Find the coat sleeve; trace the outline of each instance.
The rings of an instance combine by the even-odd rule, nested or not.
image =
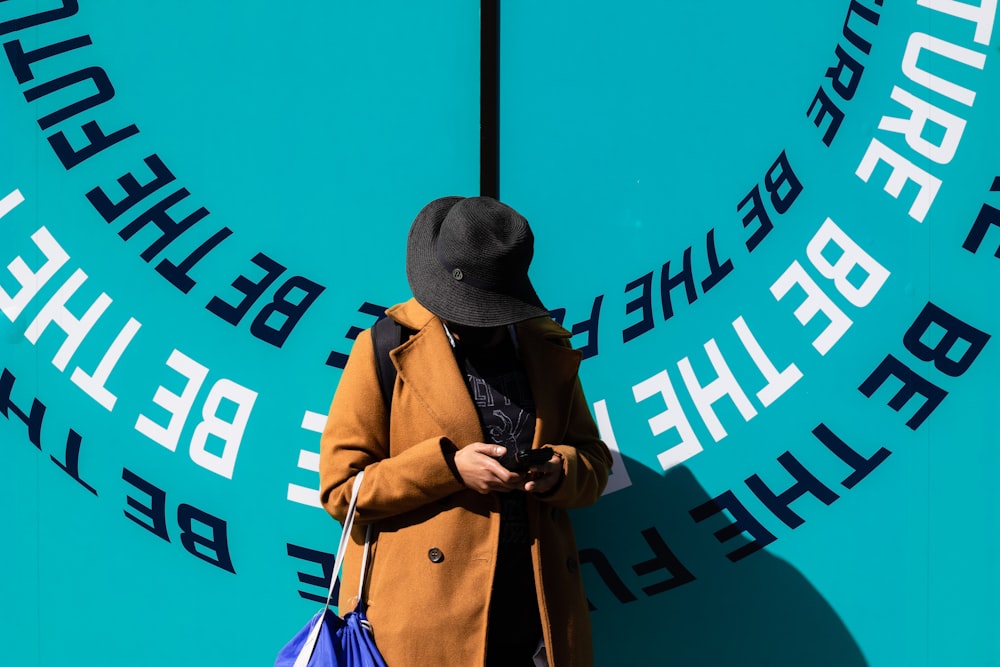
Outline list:
[[[455,444],[443,436],[424,440],[390,457],[388,414],[382,398],[377,376],[370,332],[365,330],[357,337],[336,390],[321,440],[320,459],[320,499],[327,511],[340,522],[345,518],[354,478],[363,469],[366,475],[359,491],[356,522],[362,524],[407,512],[464,489],[454,465]]]
[[[595,503],[600,497],[607,483],[612,461],[610,452],[606,444],[601,440],[599,432],[591,414],[580,381],[577,376],[572,398],[567,429],[562,443],[547,443],[563,457],[564,477],[555,489],[538,497],[551,505],[565,509],[588,506]]]

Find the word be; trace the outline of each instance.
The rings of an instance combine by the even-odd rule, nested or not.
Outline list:
[[[188,553],[228,572],[235,573],[229,549],[227,522],[193,506],[183,503],[178,505],[176,514],[181,544]],[[128,493],[141,492],[145,497],[140,499],[127,494],[126,499],[128,507],[135,512],[123,511],[126,517],[166,542],[170,542],[166,511],[166,492],[128,469],[123,467],[122,480],[133,488]],[[196,524],[209,529],[210,535],[206,536],[195,530]]]
[[[957,378],[966,372],[982,351],[991,336],[954,316],[929,301],[903,336],[903,346],[917,360],[931,364],[937,372],[951,378]],[[918,395],[925,400],[905,423],[910,429],[916,430],[941,403],[948,393],[945,389],[918,372],[911,365],[890,353],[858,388],[868,399],[892,378],[902,383],[887,405],[898,413],[912,399]]]

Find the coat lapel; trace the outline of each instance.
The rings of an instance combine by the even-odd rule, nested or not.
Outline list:
[[[408,341],[390,353],[401,380],[416,397],[428,415],[457,446],[483,440],[479,418],[443,328],[435,316],[412,299],[389,310],[389,315],[416,331]],[[561,441],[567,428],[569,414],[582,354],[566,345],[570,333],[547,318],[537,318],[516,325],[520,353],[535,402],[537,414],[534,447]]]
[[[482,441],[483,437],[478,416],[444,330],[437,318],[427,312],[428,318],[407,319],[403,323],[418,330],[409,340],[390,354],[397,367],[400,379],[417,400],[430,418],[441,428],[441,432],[460,447],[473,442]],[[407,314],[413,316],[412,308]]]

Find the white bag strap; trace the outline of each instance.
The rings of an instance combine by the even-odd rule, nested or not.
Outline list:
[[[324,610],[330,606],[336,582],[341,570],[354,522],[359,489],[363,478],[364,470],[356,475],[353,485],[351,498],[343,526],[340,542],[338,547],[329,590]],[[367,535],[362,570],[362,582],[364,575],[364,566],[367,560],[368,544],[368,536],[370,536],[370,526]]]
[[[327,598],[323,611],[317,618],[306,641],[300,650],[293,667],[307,667],[318,640],[326,610],[330,606],[337,579],[341,570],[347,546],[353,526],[359,489],[363,476],[363,470],[356,475],[353,485],[351,498],[343,526],[340,542],[336,553],[336,557]],[[362,569],[362,582],[364,579],[364,572],[369,546],[369,539],[371,535],[371,526],[369,526],[366,535],[365,551]]]

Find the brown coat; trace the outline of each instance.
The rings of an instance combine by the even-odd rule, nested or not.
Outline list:
[[[354,476],[364,468],[354,532],[345,560],[339,606],[342,613],[354,609],[365,526],[374,521],[377,528],[366,591],[367,614],[375,630],[375,639],[390,667],[482,666],[485,656],[489,602],[499,538],[500,520],[498,494],[482,495],[463,486],[452,461],[458,448],[484,439],[479,419],[440,321],[412,299],[389,310],[389,315],[417,333],[390,354],[398,370],[388,433],[369,331],[358,336],[334,398],[320,448],[321,501],[338,521],[344,520]],[[595,503],[606,485],[611,459],[590,414],[577,374],[581,355],[568,345],[569,333],[546,317],[516,324],[522,359],[535,400],[537,417],[534,446],[552,445],[564,458],[564,480],[543,499],[527,494],[537,594],[550,667],[580,667],[593,663],[588,607],[579,572],[577,549],[567,509]]]

